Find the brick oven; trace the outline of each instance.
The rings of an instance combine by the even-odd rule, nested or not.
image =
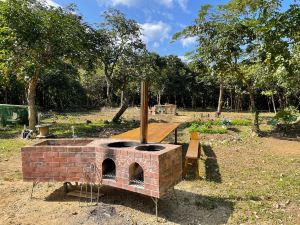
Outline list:
[[[102,184],[135,192],[156,198],[161,198],[170,189],[180,182],[182,177],[182,149],[180,145],[162,144],[142,144],[130,141],[107,139],[57,139],[53,140],[44,140],[32,146],[22,147],[22,163],[23,177],[24,181],[37,182],[76,182]]]

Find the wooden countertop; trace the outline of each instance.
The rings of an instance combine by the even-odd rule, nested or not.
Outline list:
[[[180,124],[181,123],[151,123],[149,124],[148,125],[148,134],[147,136],[148,142],[161,142],[171,133],[175,130],[177,129]],[[139,140],[140,138],[140,128],[135,128],[137,129],[130,130],[126,132],[111,137],[111,138],[116,139],[118,139]]]

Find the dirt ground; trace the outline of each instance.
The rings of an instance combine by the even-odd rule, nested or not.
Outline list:
[[[18,149],[7,159],[0,158],[0,224],[99,224],[103,225],[108,224],[128,225],[141,224],[240,224],[300,224],[300,139],[296,138],[292,140],[270,136],[261,138],[252,135],[249,127],[239,127],[239,132],[229,133],[226,137],[215,135],[203,135],[202,150],[202,157],[199,161],[202,179],[195,179],[192,173],[184,180],[175,187],[175,194],[171,192],[162,198],[159,202],[159,215],[158,222],[156,221],[154,204],[149,197],[109,187],[101,187],[100,191],[104,194],[97,205],[84,202],[80,203],[78,198],[65,196],[63,192],[62,183],[42,183],[37,185],[34,190],[32,200],[30,197],[32,184],[22,181],[20,150]],[[151,116],[150,119],[171,122],[180,122],[184,123],[198,119],[200,112],[180,111],[177,116],[163,115]],[[77,119],[91,121],[110,118],[114,111],[106,109],[101,112],[83,114]],[[183,124],[179,131],[179,140],[186,150],[189,135],[187,130]],[[126,112],[126,120],[138,119],[139,112],[135,107]],[[225,113],[225,117],[248,118],[251,114]],[[168,141],[173,141],[171,136]]]

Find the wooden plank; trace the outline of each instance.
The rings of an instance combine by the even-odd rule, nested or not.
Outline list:
[[[180,124],[178,123],[150,123],[148,126],[148,132],[147,136],[148,142],[160,142],[164,140],[168,135],[176,129],[177,129]],[[112,136],[113,139],[122,139],[135,140],[139,140],[140,134],[140,128],[135,128],[137,129],[134,129],[118,135]]]
[[[193,159],[198,159],[199,155],[199,140],[190,140],[190,141],[187,152],[186,157],[186,158]]]

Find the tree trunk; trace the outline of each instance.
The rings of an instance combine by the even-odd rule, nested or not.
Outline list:
[[[272,102],[275,115],[277,113],[276,108],[275,101],[274,100],[274,96],[272,93],[271,98]]]
[[[195,107],[195,100],[194,96],[191,96],[191,104],[193,110]]]
[[[250,101],[250,111],[253,112],[254,112],[256,108],[255,107],[255,99],[254,95],[252,91],[249,91]]]
[[[110,80],[107,76],[105,77],[106,83],[106,91],[107,103],[110,107],[111,105],[111,84]]]
[[[279,93],[278,98],[279,96],[279,101],[280,109],[284,109],[285,107],[284,102],[285,104],[283,93]]]
[[[114,117],[113,116],[112,122],[116,123],[119,122],[120,117],[121,117],[128,107],[128,102],[129,102],[128,98],[124,97],[124,99],[123,103],[121,107]]]
[[[29,129],[34,130],[35,130],[36,120],[36,114],[37,116],[35,103],[36,97],[36,92],[39,75],[39,69],[36,69],[36,71],[34,75],[29,82],[28,89],[28,93],[27,97],[29,116]]]
[[[120,101],[121,99],[120,103],[120,107],[122,107],[124,100],[124,93],[125,92],[121,91],[121,94]]]
[[[256,107],[255,97],[253,92],[250,87],[249,89],[249,93],[251,106],[249,107],[251,107],[251,111],[254,115],[253,120],[252,130],[253,132],[258,134],[260,130],[259,125],[259,112],[257,108]]]
[[[271,113],[270,102],[270,100],[269,97],[267,101],[269,113]]]
[[[181,96],[181,100],[182,102],[183,108],[186,108],[185,101],[184,103],[184,98],[185,97]]]
[[[232,112],[233,108],[233,96],[232,89],[230,89],[230,109]]]
[[[161,94],[162,93],[158,92],[158,105],[161,105]]]
[[[259,123],[259,112],[255,107],[254,112],[253,124],[252,131],[257,134],[260,132]]]
[[[222,77],[221,76],[220,85],[219,95],[218,104],[217,111],[216,113],[218,117],[221,115],[222,106],[222,102],[224,90],[224,81]]]

